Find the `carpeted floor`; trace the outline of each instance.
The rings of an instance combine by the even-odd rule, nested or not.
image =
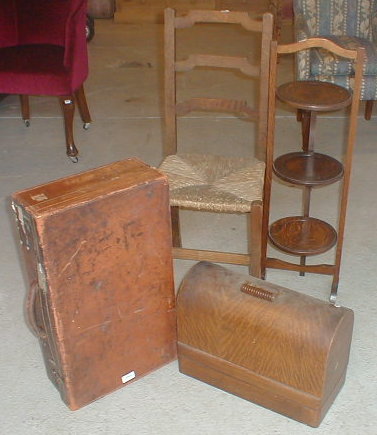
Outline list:
[[[376,256],[377,234],[373,223],[377,221],[376,185],[377,181],[377,116],[367,123],[360,115],[350,194],[339,293],[339,303],[355,311],[355,328],[346,382],[319,429],[314,429],[180,374],[176,361],[76,412],[69,411],[48,379],[37,340],[26,327],[23,310],[26,287],[19,258],[18,245],[9,199],[12,192],[124,158],[135,156],[152,165],[159,165],[162,155],[161,109],[162,105],[162,27],[158,25],[114,25],[111,20],[96,20],[96,38],[89,44],[91,73],[85,88],[94,123],[88,131],[82,130],[77,115],[75,137],[82,156],[76,165],[66,158],[62,123],[58,103],[54,99],[33,97],[31,101],[32,123],[27,129],[19,118],[19,106],[17,97],[8,97],[0,101],[0,189],[1,193],[0,332],[2,348],[0,354],[0,432],[7,435],[62,434],[68,435],[211,434],[215,435],[252,434],[376,434],[377,390],[376,378],[377,360],[377,300],[376,293],[377,269]],[[201,151],[206,146],[209,152],[218,152],[227,155],[249,155],[253,126],[237,118],[208,115],[182,119],[178,125],[185,141],[184,151]],[[235,250],[245,249],[245,222],[242,216],[211,215],[210,226],[207,213],[185,212],[182,217],[184,242],[188,245],[212,248],[230,247]],[[234,51],[248,48],[253,42],[243,33],[232,28],[225,39],[222,28],[212,26],[209,33],[199,26],[192,38],[185,29],[178,43],[196,46],[199,38],[220,51],[225,43]],[[344,141],[344,112],[319,117],[317,128],[317,150],[341,157]],[[301,278],[294,272],[268,271],[269,281],[327,300],[331,278],[324,276],[308,275]],[[237,87],[231,71],[225,75],[225,84],[220,85],[214,72],[199,71],[183,84],[183,93],[196,86],[225,94],[236,92],[253,95],[252,84],[243,79]],[[280,105],[277,120],[277,152],[296,150],[300,142],[300,129],[293,112]],[[272,218],[300,212],[301,191],[279,183],[273,183]],[[339,185],[314,190],[312,206],[313,215],[336,223]],[[193,262],[175,261],[176,287]],[[281,81],[292,78],[292,61],[284,60],[280,62]],[[331,252],[318,260],[325,261],[333,256]],[[230,268],[246,273],[245,267]]]

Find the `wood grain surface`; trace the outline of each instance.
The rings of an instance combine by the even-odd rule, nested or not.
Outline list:
[[[318,425],[344,381],[348,361],[353,323],[353,313],[350,309],[336,307],[330,304],[249,276],[234,273],[220,266],[202,262],[192,268],[181,284],[177,301],[178,335],[178,355],[181,371],[237,395],[314,426]],[[247,294],[240,289],[245,283],[275,294],[271,300]]]

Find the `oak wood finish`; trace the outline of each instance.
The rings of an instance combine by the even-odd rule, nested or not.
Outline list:
[[[276,158],[273,165],[273,171],[278,177],[290,183],[307,186],[319,186],[332,183],[339,180],[343,175],[343,165],[338,161],[330,156],[314,152],[307,153],[303,152],[294,152],[282,155]]]
[[[12,194],[13,207],[17,221],[30,287],[27,306],[30,326],[40,341],[48,375],[59,391],[66,404],[72,409],[77,409],[127,384],[122,377],[128,374],[131,381],[133,372],[136,380],[176,358],[176,324],[168,188],[166,177],[138,160],[128,159]]]
[[[177,295],[178,357],[180,371],[221,389],[312,426],[318,426],[344,383],[348,361],[353,327],[353,312],[346,308],[336,307],[328,303],[249,276],[235,273],[219,266],[204,262],[194,266],[183,280]]]
[[[308,272],[331,274],[333,278],[330,296],[330,301],[335,302],[338,288],[341,259],[351,171],[353,150],[355,142],[364,57],[364,49],[347,50],[324,38],[313,38],[295,43],[278,46],[276,42],[271,43],[269,114],[268,140],[264,197],[264,205],[262,249],[262,277],[268,267],[299,271],[301,275]],[[304,187],[304,198],[302,222],[309,222],[309,215],[311,188],[315,186],[324,185],[340,180],[342,183],[341,188],[338,226],[336,230],[337,234],[334,265],[319,265],[315,267],[306,265],[304,256],[298,265],[267,257],[267,236],[269,232],[269,216],[272,176],[273,171],[284,180]],[[322,110],[337,110],[348,105],[350,101],[347,91],[328,83],[317,82],[296,82],[284,85],[276,91],[277,59],[279,54],[291,54],[309,48],[322,48],[354,61],[355,75],[348,126],[347,143],[342,164],[329,157],[325,157],[314,152],[314,131],[312,122],[315,121],[315,113]],[[274,161],[274,140],[276,96],[300,110],[299,117],[306,124],[303,129],[304,147],[303,153],[295,153],[279,157]],[[297,230],[298,221],[294,225],[291,217],[282,223],[290,223],[286,228],[286,236],[279,232],[279,240],[273,240],[278,247],[283,248],[285,238],[290,245],[285,251],[297,255],[310,253],[309,245],[312,244],[320,252],[331,247],[334,241],[333,229],[322,223],[311,228],[318,227],[315,231],[306,232],[307,225],[302,225],[301,241],[296,236],[295,248],[288,232],[292,229],[293,224]],[[301,250],[302,244],[308,244],[305,250]],[[272,226],[269,234],[275,230]]]
[[[299,169],[298,161],[305,162],[303,177],[307,176],[305,183],[303,178],[298,184],[304,185],[303,196],[303,216],[308,219],[310,210],[311,187],[326,184],[335,181],[341,177],[343,173],[342,165],[332,158],[314,153],[314,141],[317,112],[332,111],[341,109],[348,106],[351,102],[351,93],[346,89],[331,83],[312,81],[296,81],[283,84],[277,88],[276,95],[281,101],[300,110],[302,126],[302,135],[303,141],[301,157],[289,155],[281,156],[279,160],[274,162],[274,171],[279,177],[282,172],[282,179],[293,182],[299,177],[293,171]],[[328,227],[328,237],[322,237],[324,228],[317,232],[323,243],[323,250],[317,248],[318,252],[323,252],[331,248],[333,244],[328,242],[332,239],[333,229]],[[306,261],[305,254],[300,259],[300,264],[305,267]],[[281,247],[281,240],[272,240],[275,245]],[[301,244],[297,243],[297,253],[303,250]],[[285,229],[292,230],[292,219]],[[293,225],[296,229],[301,224],[300,220]],[[295,253],[291,242],[289,252]],[[276,231],[269,231],[272,239]],[[316,176],[314,164],[318,172]],[[304,276],[304,270],[299,275]],[[317,183],[312,183],[315,178]],[[313,224],[309,227],[313,230]],[[296,164],[292,163],[292,158]]]
[[[317,255],[325,252],[330,249],[335,245],[337,238],[336,232],[332,226],[321,220],[305,216],[292,216],[280,219],[271,224],[269,232],[269,237],[272,243],[281,250],[291,254],[307,256],[312,255]]]
[[[201,98],[195,98],[182,102],[176,102],[176,71],[185,72],[199,66],[205,66],[223,68],[234,68],[251,77],[267,77],[269,65],[269,43],[272,37],[272,14],[264,14],[263,21],[251,19],[245,12],[235,12],[200,10],[192,10],[186,15],[182,17],[176,17],[173,9],[166,8],[165,13],[164,40],[165,68],[164,82],[165,96],[164,102],[165,114],[165,130],[164,155],[176,154],[177,150],[177,140],[176,117],[182,114],[186,114],[193,110],[210,110],[234,112],[239,112],[259,120],[258,131],[259,136],[258,140],[260,144],[265,144],[267,133],[267,108],[268,88],[265,81],[261,80],[259,100],[259,106],[257,110],[249,107],[245,101],[241,101],[225,99]],[[208,55],[193,55],[184,61],[176,61],[176,52],[175,41],[176,29],[188,28],[198,23],[210,23],[239,24],[247,30],[262,33],[261,49],[262,53],[260,65],[256,66],[248,63],[246,58]]]
[[[258,123],[258,131],[257,145],[265,155],[266,148],[267,130],[268,81],[260,79],[258,108],[250,107],[246,100],[221,99],[197,97],[178,102],[176,100],[176,72],[185,72],[197,67],[205,66],[210,67],[235,69],[250,77],[259,78],[264,78],[268,76],[269,66],[269,45],[272,38],[273,26],[273,16],[267,12],[261,19],[253,19],[245,12],[214,11],[206,10],[191,10],[186,16],[176,16],[174,10],[166,8],[164,33],[165,43],[165,128],[164,157],[177,153],[177,117],[185,115],[193,111],[211,111],[236,113]],[[247,30],[261,34],[261,50],[260,65],[251,65],[246,57],[217,56],[209,54],[193,54],[184,60],[176,60],[176,48],[175,44],[176,30],[190,27],[198,23],[207,23],[238,24]],[[261,266],[261,235],[263,208],[262,202],[258,200],[253,202],[250,210],[247,214],[249,234],[248,238],[249,252],[245,254],[236,254],[225,252],[217,252],[183,248],[181,244],[179,224],[179,214],[177,206],[172,209],[172,219],[174,248],[173,252],[174,258],[215,261],[236,264],[248,265],[251,273],[256,276],[260,276]]]
[[[268,257],[267,262],[269,268],[286,270],[300,272],[302,271],[302,264],[297,264],[291,263],[280,259]],[[333,275],[335,271],[335,265],[323,264],[317,265],[305,265],[305,271],[307,272],[328,275]]]
[[[351,103],[352,97],[350,92],[346,89],[340,86],[331,83],[315,81],[294,81],[282,85],[277,88],[276,93],[277,97],[283,102],[300,110],[302,126],[303,146],[303,151],[307,151],[312,149],[314,137],[314,132],[317,112],[335,111],[346,107]]]
[[[249,119],[253,121],[258,120],[258,114],[252,109],[248,105],[246,101],[226,99],[204,98],[198,98],[196,97],[176,104],[176,116],[183,116],[193,111],[200,111],[200,110],[221,112],[236,113],[243,115]]]
[[[341,109],[348,106],[352,100],[352,95],[347,89],[331,83],[315,81],[295,81],[283,84],[277,88],[276,93],[277,97],[282,101],[296,108],[311,111],[332,111]]]
[[[182,259],[200,261],[211,261],[221,263],[234,264],[245,265],[245,266],[249,265],[250,260],[248,254],[224,253],[215,251],[205,250],[200,250],[184,248],[174,247],[173,250],[173,257],[178,259]]]

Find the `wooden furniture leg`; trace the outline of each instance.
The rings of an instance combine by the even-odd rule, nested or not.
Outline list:
[[[316,117],[316,113],[313,111],[305,110],[301,110],[302,135],[302,149],[304,152],[308,152],[312,150],[312,147],[314,139],[314,134]]]
[[[171,213],[172,233],[172,239],[173,247],[182,247],[181,237],[180,230],[179,211],[179,207],[176,207],[172,206],[171,209]]]
[[[303,196],[303,216],[308,218],[310,215],[310,206],[311,192],[312,188],[310,186],[306,186],[304,187]],[[300,259],[300,265],[305,267],[306,263],[306,256],[301,256]],[[305,271],[301,270],[299,274],[301,276],[305,276]]]
[[[338,288],[339,280],[339,268],[337,268],[334,276],[331,288],[330,298],[329,298],[331,303],[335,304],[336,302]]]
[[[67,154],[73,162],[77,162],[78,151],[74,143],[73,134],[73,123],[75,106],[73,96],[64,96],[58,97],[63,111],[66,141]]]
[[[262,278],[262,267],[261,263],[262,247],[262,225],[263,209],[262,202],[254,202],[252,205],[251,211],[249,214],[250,232],[249,243],[249,247],[248,247],[250,259],[249,270],[249,274],[257,278]]]
[[[303,143],[302,148],[305,153],[313,153],[314,149],[314,134],[316,123],[316,113],[313,111],[302,110],[302,133]],[[312,189],[311,186],[305,186],[303,194],[303,216],[308,218],[310,214],[310,207],[311,193]],[[300,265],[304,267],[306,264],[306,256],[300,256]],[[300,270],[300,276],[305,276],[304,270]]]
[[[30,112],[29,99],[28,95],[20,95],[21,110],[22,118],[26,126],[29,127],[30,125]]]
[[[87,103],[83,85],[75,92],[75,96],[80,116],[84,124],[82,128],[87,129],[92,121]]]
[[[365,120],[370,120],[371,118],[373,107],[374,100],[368,100],[366,101],[365,110],[365,115],[364,113]]]

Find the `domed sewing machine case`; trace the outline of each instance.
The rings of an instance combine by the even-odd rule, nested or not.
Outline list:
[[[245,275],[234,273],[225,268],[210,263],[202,262],[194,266],[182,281],[177,299],[178,347],[179,368],[181,372],[226,391],[314,427],[319,425],[345,381],[353,327],[353,312],[349,309],[335,306],[306,295]]]

